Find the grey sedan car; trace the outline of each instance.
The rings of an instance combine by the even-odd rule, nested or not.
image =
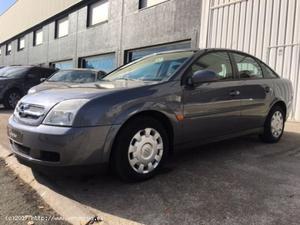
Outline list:
[[[253,133],[257,133],[264,142],[277,143],[283,134],[285,122],[291,110],[293,96],[291,82],[280,78],[272,69],[255,57],[242,52],[223,49],[198,49],[166,52],[151,55],[121,67],[110,73],[99,82],[77,86],[43,91],[22,97],[8,123],[8,133],[12,149],[16,156],[28,165],[39,165],[51,167],[78,166],[99,164],[110,165],[121,178],[127,180],[143,180],[151,177],[157,173],[171,152],[177,149],[195,147],[201,144]]]

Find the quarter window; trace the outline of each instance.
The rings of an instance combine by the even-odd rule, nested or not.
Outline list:
[[[92,26],[108,20],[109,7],[109,3],[108,0],[104,0],[100,1],[90,5],[88,8],[88,26]]]
[[[35,46],[39,45],[43,43],[43,31],[42,29],[38,29],[40,30],[36,30],[34,33],[34,37],[33,44]]]
[[[262,63],[260,64],[263,70],[264,76],[266,78],[278,78],[278,75],[274,72],[267,66],[264,64]]]
[[[212,52],[214,53],[209,53],[201,57],[191,66],[189,71],[190,75],[191,76],[198,71],[207,70],[214,72],[220,80],[224,80],[233,79],[233,76],[231,64],[228,54],[225,52]]]
[[[255,59],[249,56],[242,54],[234,53],[233,55],[236,63],[240,79],[252,79],[263,78],[263,76],[261,68],[259,64],[257,63]]]
[[[56,22],[56,33],[55,38],[60,38],[68,35],[69,33],[69,18],[67,17],[64,18],[57,21]]]

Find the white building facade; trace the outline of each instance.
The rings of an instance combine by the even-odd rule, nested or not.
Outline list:
[[[247,52],[259,58],[270,65],[279,75],[292,81],[294,89],[294,105],[291,119],[300,121],[300,0],[204,0],[202,6],[200,35],[199,43],[200,47],[218,47],[236,49]]]

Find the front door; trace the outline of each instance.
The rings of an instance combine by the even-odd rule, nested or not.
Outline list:
[[[207,53],[196,60],[187,72],[189,77],[199,70],[206,70],[213,71],[218,76],[218,80],[198,84],[193,86],[187,85],[184,88],[183,96],[184,104],[184,118],[183,125],[185,142],[188,142],[196,144],[199,142],[205,141],[211,138],[215,138],[230,134],[240,130],[240,107],[241,105],[239,96],[240,92],[240,81],[236,80],[233,71],[228,53],[225,51],[218,51]]]

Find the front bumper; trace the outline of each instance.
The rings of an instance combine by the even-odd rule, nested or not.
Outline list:
[[[82,128],[61,127],[42,125],[35,127],[22,124],[15,122],[12,115],[9,120],[7,130],[10,141],[11,149],[17,157],[31,164],[50,166],[59,166],[63,167],[68,166],[75,166],[90,165],[106,163],[108,158],[104,150],[105,146],[106,138],[110,130],[111,126],[82,127]]]

